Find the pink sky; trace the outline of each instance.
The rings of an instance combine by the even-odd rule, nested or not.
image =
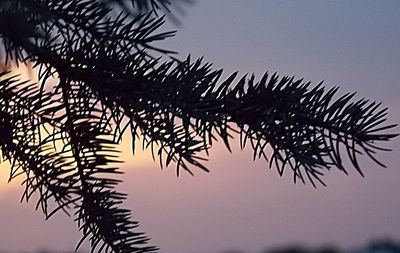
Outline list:
[[[394,150],[379,156],[389,168],[383,169],[367,159],[362,163],[366,177],[362,178],[354,172],[346,176],[334,170],[325,177],[328,187],[313,188],[309,185],[293,185],[289,173],[282,180],[274,169],[269,170],[263,161],[252,162],[250,152],[236,150],[230,155],[220,144],[213,148],[208,166],[212,170],[208,175],[198,170],[195,177],[184,175],[177,179],[173,167],[161,171],[147,154],[142,153],[136,158],[129,157],[127,147],[122,147],[127,162],[123,167],[126,172],[121,189],[129,194],[126,204],[133,212],[134,217],[141,222],[141,229],[153,238],[152,243],[160,247],[163,253],[182,253],[219,252],[230,249],[258,252],[264,248],[294,242],[312,245],[331,244],[347,247],[361,245],[375,237],[388,236],[400,240],[400,221],[398,214],[400,207],[399,191],[400,173],[400,137],[387,145]],[[338,84],[343,92],[358,91],[358,96],[379,100],[389,107],[389,123],[400,122],[400,111],[398,74],[400,69],[400,30],[400,3],[396,1],[243,1],[215,1],[205,0],[187,8],[187,13],[182,18],[183,24],[179,29],[177,37],[165,43],[167,47],[180,51],[183,58],[191,51],[193,57],[203,56],[217,67],[224,67],[227,74],[238,69],[241,73],[254,72],[259,76],[266,70],[287,75],[295,75],[316,82],[323,80],[328,87]],[[60,213],[46,223],[40,211],[34,211],[33,204],[19,204],[20,191],[14,186],[5,186],[0,177],[0,251],[12,252],[31,251],[39,249],[72,250],[80,237],[72,218]],[[5,174],[2,166],[0,176]]]

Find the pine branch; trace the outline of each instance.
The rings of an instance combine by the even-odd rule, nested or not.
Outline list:
[[[223,82],[218,83],[222,71],[212,71],[210,64],[203,65],[201,60],[191,63],[190,58],[181,62],[175,60],[161,64],[138,51],[125,50],[113,53],[108,57],[107,47],[100,47],[96,50],[91,47],[73,46],[63,51],[51,45],[36,45],[28,40],[19,40],[19,50],[31,52],[31,59],[56,69],[57,73],[66,73],[71,80],[89,85],[103,105],[114,115],[119,115],[115,121],[118,129],[127,129],[120,126],[121,118],[128,117],[131,129],[140,129],[144,136],[144,146],[159,146],[157,153],[162,160],[162,153],[166,153],[166,164],[175,161],[186,170],[190,172],[184,161],[208,171],[199,161],[198,153],[209,148],[216,133],[222,138],[229,150],[229,141],[231,134],[231,123],[236,123],[243,137],[243,147],[249,139],[254,149],[254,157],[264,157],[268,160],[265,149],[269,146],[273,152],[269,165],[275,163],[281,175],[287,165],[294,171],[295,180],[299,178],[304,182],[302,169],[313,184],[313,179],[319,180],[323,170],[333,165],[345,171],[341,158],[338,154],[340,147],[345,148],[354,167],[361,173],[357,160],[356,146],[362,146],[363,152],[379,163],[373,155],[374,149],[370,146],[371,142],[378,140],[388,140],[395,135],[374,135],[374,131],[364,132],[367,126],[383,119],[386,114],[367,101],[359,101],[352,105],[349,94],[329,104],[337,89],[332,89],[325,94],[322,85],[309,90],[310,85],[285,77],[280,79],[274,74],[269,81],[267,75],[257,84],[252,76],[248,81],[244,76],[236,86],[232,86],[236,73]],[[124,34],[129,38],[129,34],[137,32],[136,28],[125,26]],[[151,30],[144,28],[143,32],[151,38]],[[367,115],[376,112],[379,116],[368,119]],[[125,19],[118,19],[111,26],[119,22],[123,25]],[[386,129],[394,126],[379,125]],[[67,38],[61,45],[70,43]],[[111,61],[110,56],[113,63],[108,65],[103,64]],[[110,44],[106,38],[104,45]],[[159,24],[152,24],[156,29]],[[135,38],[131,43],[136,44]],[[347,121],[341,122],[344,117]],[[178,118],[182,124],[177,123]]]
[[[90,91],[86,88],[74,85],[61,88],[62,92],[60,100],[56,100],[56,94],[50,98],[47,93],[42,95],[38,93],[37,86],[33,84],[26,85],[22,82],[18,82],[15,78],[6,78],[0,81],[0,101],[2,105],[0,113],[1,117],[0,128],[3,137],[0,142],[3,157],[10,161],[13,166],[11,172],[11,179],[24,173],[26,190],[23,196],[28,201],[36,192],[39,196],[37,207],[41,207],[47,219],[60,210],[64,210],[67,214],[73,207],[80,228],[85,236],[81,240],[89,239],[93,250],[103,250],[107,252],[153,252],[158,248],[147,245],[148,239],[142,232],[135,232],[138,226],[137,221],[132,221],[129,211],[120,207],[125,194],[117,192],[112,188],[120,181],[109,176],[120,173],[116,167],[109,167],[109,164],[118,162],[114,143],[111,139],[110,132],[103,128],[92,101]],[[48,210],[48,204],[52,199],[59,204],[54,210]],[[44,134],[44,125],[50,123],[53,129]],[[57,147],[62,143],[64,144],[62,148]]]
[[[232,133],[231,124],[236,124],[242,137],[242,148],[250,141],[254,151],[254,157],[265,157],[270,163],[270,167],[274,162],[281,174],[288,165],[294,172],[294,179],[301,179],[304,183],[304,172],[314,186],[314,178],[323,183],[320,179],[322,172],[333,165],[346,172],[339,150],[344,148],[353,167],[362,174],[357,157],[363,153],[382,165],[375,157],[374,150],[383,150],[374,142],[384,142],[394,138],[397,134],[388,134],[381,132],[392,128],[396,125],[384,125],[387,108],[381,108],[380,104],[363,99],[356,101],[352,101],[354,94],[347,94],[335,99],[337,87],[326,91],[322,84],[312,88],[310,84],[292,78],[266,74],[259,82],[255,82],[254,76],[241,78],[237,84],[233,85],[236,73],[221,83],[217,83],[222,71],[212,71],[209,64],[201,65],[201,61],[191,63],[189,57],[185,62],[173,64],[168,63],[141,76],[136,76],[127,80],[104,78],[107,82],[96,82],[94,86],[106,98],[109,93],[108,86],[119,92],[110,98],[125,111],[127,116],[136,122],[143,120],[150,122],[166,121],[176,129],[185,129],[184,139],[172,143],[191,143],[194,151],[189,157],[194,157],[198,151],[206,150],[211,145],[215,131],[222,138],[229,150],[230,137]],[[171,143],[155,134],[170,136],[174,133],[167,125],[149,126],[147,129],[156,129],[157,133],[151,135],[151,140],[160,145]],[[273,153],[269,159],[266,154],[268,146]],[[147,118],[137,120],[143,110]],[[178,160],[186,157],[178,152]],[[181,124],[176,124],[177,117],[181,120]],[[132,83],[137,84],[132,90]],[[94,82],[86,80],[89,85]],[[203,143],[202,147],[197,145]]]
[[[131,8],[122,0],[7,0],[0,2],[0,42],[3,46],[1,58],[5,63],[12,61],[18,64],[30,62],[39,69],[40,84],[30,84],[18,81],[18,77],[7,77],[5,73],[0,73],[0,146],[3,157],[12,163],[10,179],[22,174],[26,176],[24,198],[29,199],[36,193],[40,196],[36,207],[41,207],[47,218],[60,210],[68,212],[75,210],[76,221],[83,234],[82,241],[89,239],[93,251],[104,252],[153,252],[155,247],[147,246],[148,239],[142,232],[136,232],[138,223],[132,220],[128,210],[121,208],[125,195],[114,190],[119,181],[113,177],[121,172],[110,164],[119,162],[115,146],[125,135],[128,130],[142,138],[143,147],[152,149],[154,157],[159,157],[161,166],[176,162],[178,175],[181,168],[190,173],[193,166],[208,171],[203,163],[214,140],[222,139],[229,151],[233,136],[239,137],[241,148],[251,144],[254,159],[265,158],[269,166],[275,166],[281,176],[288,169],[293,171],[294,180],[309,181],[315,186],[317,181],[323,184],[322,175],[333,166],[346,173],[348,161],[362,175],[362,170],[358,160],[360,155],[367,155],[379,165],[384,166],[376,157],[376,152],[386,150],[379,145],[398,135],[390,133],[394,126],[386,124],[386,109],[378,103],[364,99],[354,100],[354,94],[338,95],[338,88],[326,89],[321,83],[315,86],[293,78],[266,74],[257,82],[254,76],[243,76],[236,82],[237,72],[221,81],[222,70],[213,70],[211,64],[199,59],[193,62],[189,57],[182,61],[172,58],[172,51],[154,46],[154,42],[173,36],[174,32],[158,32],[165,19],[157,17],[157,12],[169,10],[169,2],[162,0],[131,0]],[[59,82],[52,91],[45,88],[50,77],[57,77]],[[59,206],[49,211],[48,204],[51,199]],[[112,8],[116,2],[121,9]],[[170,57],[166,62],[160,55]]]

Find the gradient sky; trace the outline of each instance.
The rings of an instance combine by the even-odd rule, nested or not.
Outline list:
[[[126,172],[121,190],[130,193],[126,205],[133,210],[134,217],[141,222],[141,227],[152,239],[152,243],[161,247],[161,252],[172,253],[215,253],[230,249],[242,250],[255,253],[265,248],[296,242],[314,246],[325,244],[333,244],[345,248],[361,245],[372,238],[386,236],[400,240],[400,220],[398,216],[400,209],[400,169],[400,137],[386,145],[394,150],[379,156],[389,168],[381,168],[366,158],[363,163],[365,178],[352,171],[348,177],[334,169],[325,177],[328,187],[313,188],[309,185],[293,185],[289,173],[281,179],[274,169],[270,170],[263,161],[252,162],[250,150],[241,152],[237,149],[230,155],[219,143],[213,148],[208,166],[212,172],[207,174],[197,170],[195,178],[187,175],[176,178],[174,167],[161,171],[146,153],[141,153],[133,159],[129,154],[129,139],[122,146],[127,163],[123,166]],[[198,0],[196,4],[185,8],[186,14],[180,16],[182,23],[175,38],[165,41],[162,45],[180,52],[183,58],[190,52],[193,58],[203,56],[217,68],[223,67],[227,74],[237,70],[244,74],[254,72],[259,77],[266,71],[304,78],[315,83],[324,80],[327,87],[340,86],[342,92],[358,91],[358,97],[365,97],[381,101],[389,108],[389,123],[400,123],[400,86],[398,77],[400,70],[400,1],[381,0],[377,1],[357,0],[330,1]],[[0,170],[0,252],[29,252],[40,249],[71,250],[80,237],[72,218],[60,213],[46,223],[40,211],[34,211],[33,204],[19,204],[20,189],[16,188],[15,184],[5,185],[4,165]]]

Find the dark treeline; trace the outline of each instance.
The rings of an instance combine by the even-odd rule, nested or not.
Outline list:
[[[371,241],[364,247],[356,249],[350,249],[340,250],[336,247],[332,245],[328,246],[314,247],[307,247],[303,245],[299,244],[294,244],[287,246],[282,246],[274,248],[267,249],[259,253],[400,253],[400,242],[389,239],[378,239]],[[233,251],[226,251],[222,253],[249,253],[251,252]]]
[[[258,253],[400,253],[400,241],[395,241],[391,239],[377,239],[369,242],[366,246],[356,249],[348,249],[340,250],[336,247],[332,245],[330,246],[313,247],[309,247],[299,244],[295,244],[283,246],[272,248],[268,248]],[[41,250],[34,253],[75,253],[74,251],[68,252],[62,252],[46,250]],[[252,253],[250,252],[234,250],[228,251],[220,252],[221,253]],[[0,253],[15,253],[13,252],[8,252],[0,251]],[[86,253],[81,251],[80,251],[77,253]],[[27,252],[18,252],[21,253],[29,253]]]

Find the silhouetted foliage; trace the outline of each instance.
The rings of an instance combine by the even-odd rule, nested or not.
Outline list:
[[[130,211],[120,207],[125,195],[114,190],[114,186],[120,182],[111,176],[120,172],[116,165],[119,161],[116,146],[129,131],[132,135],[134,147],[136,137],[141,138],[144,148],[149,148],[163,167],[175,162],[178,175],[181,169],[192,174],[192,167],[209,170],[203,163],[213,142],[220,138],[229,150],[232,137],[237,135],[242,148],[250,144],[254,152],[254,158],[265,158],[270,167],[275,165],[281,175],[288,169],[293,171],[294,181],[322,183],[321,176],[333,166],[347,174],[343,153],[348,157],[351,165],[362,175],[357,156],[364,154],[383,166],[375,157],[375,151],[384,150],[379,144],[396,136],[386,133],[394,125],[385,125],[386,109],[366,99],[354,100],[354,93],[337,97],[337,87],[326,90],[320,82],[316,87],[295,78],[266,73],[259,81],[253,76],[236,78],[238,74],[234,73],[221,81],[222,70],[213,70],[210,63],[204,63],[202,59],[193,60],[189,57],[183,60],[174,59],[172,51],[157,46],[153,43],[173,36],[174,32],[159,31],[165,21],[161,14],[169,9],[169,0],[2,0],[0,6],[1,58],[5,64],[32,64],[39,72],[39,84],[24,80],[7,72],[0,73],[0,142],[2,157],[11,162],[10,180],[21,174],[25,177],[24,199],[29,200],[35,193],[40,197],[37,204],[48,218],[60,210],[73,213],[83,236],[77,247],[87,238],[91,243],[92,251],[105,252],[152,252],[158,248],[148,245],[148,237],[137,231],[138,223],[131,219]],[[49,206],[50,199],[59,205],[52,211]],[[48,83],[51,77],[58,79],[54,87]]]
[[[389,238],[384,238],[382,239],[375,239],[370,241],[367,246],[359,249],[353,250],[348,249],[340,250],[333,246],[311,247],[307,247],[303,245],[299,244],[288,245],[284,245],[274,248],[268,248],[260,253],[400,253],[400,244],[397,242]],[[246,251],[237,251],[231,250],[233,251],[225,251],[221,253],[246,253]]]
[[[376,239],[371,241],[369,244],[368,250],[375,251],[379,251],[398,252],[400,253],[400,243],[396,242],[393,240],[389,238],[382,238],[380,239]]]
[[[307,247],[300,244],[284,245],[274,248],[270,248],[260,252],[261,253],[400,253],[399,248],[399,243],[389,238],[385,238],[381,239],[375,239],[366,245],[368,246],[355,250],[351,250],[347,249],[339,250],[333,246]],[[235,250],[226,250],[219,253],[251,253],[247,251]],[[35,253],[73,253],[71,252],[63,252],[47,250],[35,251]],[[14,253],[12,252],[0,252],[1,253]],[[78,251],[81,253],[86,253],[83,251]],[[24,251],[19,253],[25,253]]]
[[[265,251],[264,253],[339,253],[339,251],[331,247],[325,247],[314,249],[312,249],[300,246],[299,245],[297,246],[293,245],[295,246],[288,246],[270,250]]]

